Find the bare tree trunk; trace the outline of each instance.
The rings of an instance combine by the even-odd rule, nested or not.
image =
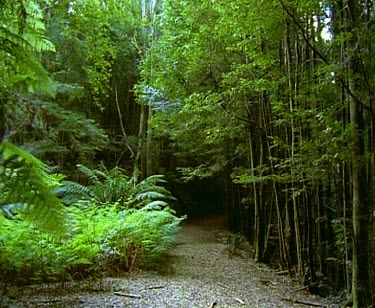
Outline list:
[[[2,142],[4,138],[6,128],[5,125],[5,113],[6,99],[4,98],[0,98],[0,142]]]
[[[147,172],[146,163],[147,156],[145,155],[146,153],[145,144],[146,138],[147,120],[147,116],[148,106],[142,103],[141,108],[139,126],[138,142],[138,146],[137,153],[135,160],[134,169],[136,173],[140,173],[140,177],[142,180],[146,176]]]
[[[261,226],[260,220],[261,218],[259,198],[258,190],[256,182],[254,180],[253,185],[254,208],[254,234],[255,250],[255,254],[254,258],[256,262],[259,262],[261,258],[262,253],[261,249],[262,249]],[[253,146],[252,136],[253,135],[249,134],[250,159],[250,160],[252,176],[254,177],[254,167],[255,169]]]
[[[292,196],[291,196],[293,207],[293,219],[295,234],[295,238],[297,258],[297,265],[299,276],[302,280],[304,270],[303,269],[302,248],[300,231],[299,220],[299,216],[298,205],[297,203],[295,189],[298,188],[293,178],[297,175],[294,174],[295,140],[295,132],[296,128],[295,126],[293,113],[294,109],[294,97],[290,93],[289,98],[290,122],[291,137],[290,144],[291,148],[290,149],[291,164],[290,169],[292,181]],[[293,80],[292,75],[292,52],[290,38],[290,28],[288,25],[287,30],[288,32],[286,36],[286,61],[288,77],[288,88],[293,91],[294,95],[296,95],[297,84],[297,79]]]
[[[347,0],[345,8],[346,12],[345,16],[348,23],[346,31],[352,34],[352,37],[348,43],[348,51],[349,55],[348,72],[349,90],[353,93],[349,97],[352,148],[353,152],[352,167],[352,189],[353,197],[352,202],[353,209],[352,213],[353,225],[353,255],[352,278],[353,307],[365,307],[367,298],[367,288],[369,284],[368,277],[368,254],[367,250],[368,238],[368,228],[366,204],[364,201],[365,186],[365,177],[366,171],[364,167],[364,151],[363,128],[363,107],[360,101],[355,95],[361,91],[360,87],[357,80],[359,73],[360,61],[356,50],[357,38],[353,35],[358,25],[358,17],[359,9],[355,0]]]
[[[152,137],[150,124],[152,115],[153,114],[151,106],[149,106],[148,111],[147,131],[147,144],[146,148],[147,156],[147,176],[151,176],[152,175],[154,171],[153,169],[154,167],[153,152],[155,150],[152,145]]]

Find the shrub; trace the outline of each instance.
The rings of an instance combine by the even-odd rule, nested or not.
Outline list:
[[[21,284],[33,281],[64,281],[72,279],[83,278],[104,271],[114,274],[124,271],[129,271],[136,267],[147,269],[155,267],[171,247],[181,219],[174,216],[168,209],[158,210],[149,210],[145,208],[137,210],[126,210],[118,212],[116,203],[104,208],[82,202],[67,209],[68,233],[59,239],[39,229],[25,218],[19,217],[15,220],[10,220],[0,215],[0,274],[6,282]]]
[[[120,213],[119,224],[110,231],[102,244],[103,253],[103,263],[106,269],[112,272],[129,271],[135,266],[147,269],[157,267],[163,259],[167,251],[173,246],[174,237],[178,230],[178,226],[182,219],[175,216],[167,209],[159,210],[155,211],[145,208],[140,210],[126,210]]]

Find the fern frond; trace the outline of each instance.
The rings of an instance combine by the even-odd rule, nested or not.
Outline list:
[[[153,201],[149,203],[145,206],[140,209],[146,211],[153,210],[161,210],[168,207],[168,203],[164,202],[166,201],[156,200],[158,201]]]
[[[0,194],[6,195],[6,199],[1,201],[6,204],[13,203],[22,203],[26,206],[23,212],[27,218],[45,230],[55,233],[65,232],[64,228],[65,222],[62,205],[60,201],[51,191],[49,183],[54,182],[55,177],[48,175],[48,168],[45,164],[29,153],[4,140],[0,145],[0,181],[2,184]]]
[[[164,199],[165,197],[165,195],[155,191],[146,191],[148,192],[141,193],[137,195],[134,197],[134,201],[143,201],[149,199],[147,200]]]
[[[164,175],[153,175],[146,178],[136,185],[139,187],[147,187],[156,185],[160,184],[164,184],[168,182],[163,178],[165,178]]]
[[[74,203],[82,199],[90,199],[94,196],[90,188],[75,182],[71,181],[63,181],[61,186],[58,187],[53,190],[53,192],[56,196],[60,198],[62,202],[69,205]]]
[[[92,170],[89,168],[81,164],[77,164],[77,169],[87,177],[91,180],[94,185],[97,184],[101,183],[101,182],[98,177],[98,173],[99,174],[104,178],[107,178],[107,175],[104,173],[97,170]]]
[[[171,192],[164,187],[162,186],[152,186],[148,187],[143,187],[143,189],[141,189],[138,187],[136,187],[135,192],[135,196],[140,195],[151,191],[159,194],[162,195],[161,199],[164,199],[176,201],[176,199],[172,196]]]

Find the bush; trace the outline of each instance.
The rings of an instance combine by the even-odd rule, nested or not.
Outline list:
[[[171,247],[181,219],[176,217],[167,209],[155,211],[150,211],[145,208],[140,210],[128,210],[124,211],[120,214],[121,218],[118,225],[109,232],[102,245],[103,251],[103,263],[106,269],[114,272],[129,271],[135,266],[146,269],[155,268],[159,265],[166,253]]]
[[[50,174],[46,165],[35,157],[8,142],[2,142],[0,146],[0,275],[5,282],[20,283],[28,283],[32,281],[63,281],[75,278],[83,278],[108,269],[111,273],[130,270],[134,267],[151,268],[160,261],[167,250],[171,248],[180,221],[169,207],[167,200],[174,200],[169,191],[159,184],[165,183],[162,176],[155,175],[138,182],[136,173],[132,178],[127,177],[119,167],[108,171],[91,170],[84,166],[80,167],[93,183],[88,187],[72,182],[61,182],[63,176]],[[60,198],[68,206],[63,208]]]
[[[176,217],[167,209],[161,210],[135,209],[118,212],[116,204],[101,208],[83,203],[79,203],[67,209],[68,233],[60,239],[40,230],[25,218],[19,217],[15,220],[10,220],[0,215],[0,274],[6,282],[21,284],[33,282],[62,281],[86,277],[104,271],[112,274],[131,270],[135,267],[140,267],[145,269],[154,268],[172,246],[174,237],[181,219]]]

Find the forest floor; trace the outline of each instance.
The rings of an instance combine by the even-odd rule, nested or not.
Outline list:
[[[6,301],[0,302],[0,307],[156,307],[201,307],[205,308],[216,307],[340,307],[333,302],[310,294],[291,279],[261,264],[257,264],[243,251],[234,255],[228,252],[228,244],[223,244],[223,238],[231,238],[231,234],[227,229],[224,218],[216,218],[196,220],[188,223],[184,223],[178,235],[176,245],[170,254],[171,268],[166,275],[153,272],[133,272],[125,277],[117,278],[105,277],[99,280],[87,280],[66,284],[62,289],[61,284],[28,286],[14,291],[13,295],[8,296]]]

